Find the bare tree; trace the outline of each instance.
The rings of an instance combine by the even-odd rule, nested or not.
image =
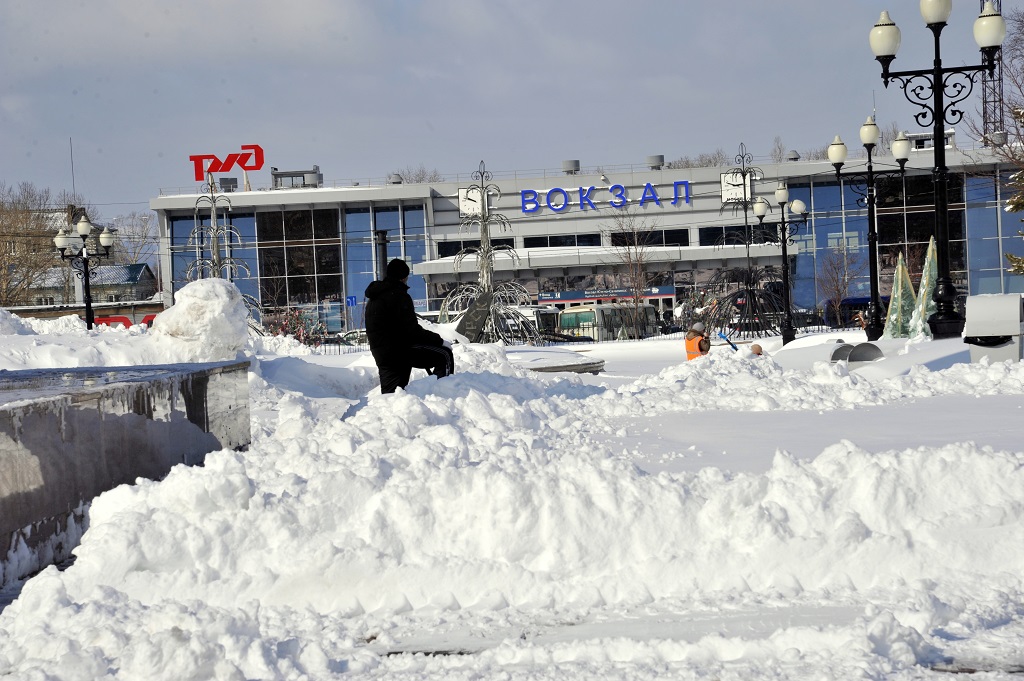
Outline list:
[[[804,160],[812,161],[813,160],[828,160],[828,148],[829,144],[825,144],[820,147],[809,149],[803,152],[802,156]]]
[[[646,325],[645,308],[645,293],[654,282],[660,279],[660,273],[650,271],[650,248],[654,244],[657,225],[656,221],[651,222],[635,208],[624,208],[613,216],[611,226],[605,230],[615,255],[613,266],[620,282],[624,284],[629,293],[627,321],[637,339],[643,337]]]
[[[817,288],[820,296],[827,301],[828,310],[824,312],[827,320],[830,311],[838,326],[843,324],[842,309],[842,300],[847,297],[851,283],[863,274],[867,267],[867,263],[855,253],[851,253],[849,248],[842,247],[829,248],[822,254],[818,256],[818,267]]]
[[[665,169],[681,169],[701,167],[715,167],[727,165],[728,158],[723,150],[720,148],[715,151],[710,153],[703,153],[694,158],[686,156],[670,162],[665,165]]]
[[[112,227],[116,234],[116,240],[112,257],[112,261],[126,264],[149,263],[154,262],[158,253],[158,238],[154,228],[153,213],[135,211],[114,218]]]
[[[394,172],[399,175],[405,183],[414,183],[445,182],[445,177],[436,169],[428,169],[422,163],[417,167],[407,166]]]
[[[60,261],[56,258],[53,239],[58,229],[70,227],[81,211],[77,206],[79,202],[63,192],[55,198],[49,189],[40,189],[29,183],[21,183],[15,188],[0,183],[0,306],[7,306],[32,303],[32,289],[42,281],[48,270],[59,267]],[[69,291],[71,282],[68,268],[59,268],[64,277],[63,288]]]
[[[786,158],[786,149],[782,137],[778,135],[774,137],[772,150],[770,155],[773,162],[780,165]]]
[[[878,145],[878,149],[882,152],[878,155],[888,154],[892,143],[899,135],[903,130],[896,121],[890,121],[887,125],[880,126],[880,133]]]

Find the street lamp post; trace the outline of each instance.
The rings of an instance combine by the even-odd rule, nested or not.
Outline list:
[[[796,333],[793,322],[789,270],[790,266],[787,246],[798,231],[801,225],[806,225],[808,214],[807,208],[803,201],[796,199],[789,206],[793,213],[801,215],[801,223],[787,222],[787,204],[789,204],[789,194],[787,185],[780,182],[775,192],[775,199],[780,209],[780,219],[778,231],[782,252],[782,259],[783,315],[784,313],[782,332],[783,345],[787,344],[795,339]],[[762,198],[758,198],[753,202],[752,209],[761,226],[770,207],[767,201]]]
[[[860,127],[860,140],[867,152],[866,173],[850,172],[844,173],[840,171],[846,160],[849,151],[838,134],[828,148],[828,158],[835,168],[837,181],[847,177],[857,184],[862,184],[866,187],[863,194],[867,209],[870,292],[867,320],[865,330],[869,341],[874,341],[881,337],[885,326],[882,319],[879,285],[875,178],[880,177],[903,176],[910,151],[910,142],[902,131],[892,143],[891,148],[894,157],[899,164],[899,171],[875,171],[873,165],[873,151],[879,141],[880,133],[872,116]]]
[[[950,275],[948,217],[948,197],[944,126],[959,123],[965,113],[956,106],[972,93],[975,78],[985,72],[993,75],[1001,44],[1006,34],[1006,23],[990,0],[986,2],[973,27],[974,36],[983,56],[982,65],[943,67],[940,49],[940,35],[952,11],[952,0],[920,0],[920,13],[934,37],[934,61],[931,70],[890,71],[889,67],[900,45],[901,32],[884,10],[869,35],[870,46],[881,66],[883,83],[887,88],[890,80],[898,81],[908,101],[923,109],[914,118],[921,127],[933,126],[935,217],[935,231],[937,266],[937,277],[934,295],[937,310],[928,320],[934,339],[961,336],[965,320],[955,309],[956,291]]]
[[[86,216],[82,215],[75,227],[78,236],[81,240],[81,246],[72,246],[73,235],[61,228],[53,240],[62,260],[70,260],[70,266],[83,283],[84,302],[87,328],[91,330],[94,325],[95,319],[92,305],[90,279],[94,273],[90,268],[90,260],[109,257],[111,247],[114,242],[114,235],[106,226],[99,235],[98,240],[103,252],[89,253],[87,241],[94,227]]]

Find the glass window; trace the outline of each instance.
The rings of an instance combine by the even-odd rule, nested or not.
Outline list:
[[[312,246],[288,246],[286,249],[286,271],[288,276],[307,275],[311,275],[315,273],[314,260],[314,250]]]
[[[437,258],[454,257],[461,249],[461,241],[440,241],[436,243],[437,249]]]
[[[966,200],[968,204],[983,202],[997,201],[996,178],[994,173],[982,175],[969,175],[965,180]]]
[[[554,247],[576,247],[576,235],[552,235],[549,239],[549,246]]]
[[[305,305],[315,302],[315,279],[311,276],[300,276],[298,277],[290,276],[286,278],[288,294],[288,305]]]
[[[906,238],[905,227],[905,218],[903,214],[878,214],[876,217],[876,224],[878,236],[878,240],[880,244],[892,244],[905,242]]]
[[[664,230],[664,242],[666,246],[689,246],[689,229],[678,229],[676,230]]]
[[[363,208],[346,208],[345,213],[345,232],[350,238],[357,237],[369,237],[371,232],[370,225],[370,218],[369,207]]]
[[[341,249],[340,245],[317,245],[315,248],[316,262],[316,270],[317,274],[336,274],[341,272]]]
[[[261,304],[265,307],[280,307],[285,305],[287,301],[287,289],[285,277],[261,277],[260,284],[260,296]]]
[[[905,177],[906,201],[906,206],[930,206],[934,204],[933,178],[929,175],[909,175]]]
[[[269,277],[280,276],[285,276],[285,256],[283,247],[258,248],[259,264],[259,274],[261,279]]]
[[[701,227],[699,230],[699,246],[712,246],[720,244],[724,236],[725,231],[723,227]]]
[[[964,175],[960,172],[950,172],[947,176],[947,185],[948,199],[949,203],[964,203]]]
[[[965,240],[964,221],[964,210],[948,211],[948,238],[951,240]]]
[[[848,246],[861,246],[867,244],[868,221],[866,215],[853,217],[848,216],[846,220],[845,227],[846,237]],[[876,229],[877,227],[877,219],[876,221]]]
[[[387,206],[385,207],[378,207],[374,208],[374,230],[398,231],[400,226],[399,219],[399,206]]]
[[[970,208],[966,211],[967,227],[967,236],[971,239],[989,238],[998,236],[998,208],[993,207],[991,208]]]
[[[257,249],[252,247],[246,248],[234,247],[230,247],[226,249],[226,254],[233,259],[237,267],[237,271],[233,279],[252,277],[258,276],[257,253]]]
[[[961,271],[966,270],[966,241],[951,241],[949,245],[949,250],[950,268],[951,272],[956,271]]]
[[[345,261],[346,268],[345,277],[347,294],[362,296],[367,285],[374,280],[374,255],[372,244],[365,242],[355,242],[349,241],[346,248]]]
[[[492,246],[503,245],[514,247],[515,243],[513,238],[492,238],[491,240]],[[475,243],[479,246],[479,241]]]
[[[536,236],[534,237],[524,237],[523,241],[524,245],[524,248],[546,248],[548,245],[548,236]]]
[[[262,212],[256,213],[256,230],[258,239],[262,242],[271,241],[279,241],[283,240],[283,220],[281,211],[274,211],[272,212]]]
[[[876,179],[876,207],[880,209],[891,208],[899,208],[903,206],[903,184],[904,178],[899,176],[883,176]]]
[[[1018,275],[1007,272],[1004,273],[1005,281],[1005,293],[1024,293],[1024,275]]]
[[[422,205],[416,206],[403,206],[403,215],[405,234],[410,236],[417,235],[421,236],[424,235],[425,223],[425,211]]]
[[[305,240],[312,239],[313,235],[312,214],[310,210],[291,210],[283,212],[284,228],[285,237],[289,240]]]
[[[839,211],[842,207],[842,203],[838,183],[834,181],[830,182],[825,182],[815,183],[813,188],[811,210],[816,213],[821,212]]]
[[[312,211],[313,233],[315,239],[339,239],[339,213],[337,209],[317,209]]]
[[[928,242],[931,237],[934,233],[934,226],[935,216],[934,212],[917,212],[906,214],[907,228],[907,243],[922,242]]]
[[[969,277],[970,295],[989,294],[996,294],[1001,293],[1002,282],[1001,279],[1001,274],[999,270],[991,270],[987,271],[971,271]]]
[[[816,246],[823,249],[843,247],[843,221],[839,218],[824,218],[814,220],[814,226]]]
[[[240,240],[244,243],[255,243],[256,239],[256,222],[254,214],[239,214],[229,213],[228,216],[231,225],[237,233]]]
[[[997,268],[1001,267],[1001,262],[998,239],[973,239],[968,242],[968,253],[970,269],[975,270]]]
[[[601,246],[601,234],[589,233],[587,234],[581,234],[577,235],[577,246]]]

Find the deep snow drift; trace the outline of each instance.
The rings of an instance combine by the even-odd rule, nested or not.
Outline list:
[[[287,339],[254,339],[240,347],[237,323],[212,324],[238,311],[229,291],[200,281],[186,289],[188,318],[142,330],[86,330],[78,321],[36,322],[0,316],[6,350],[0,368],[187,362],[251,355],[252,449],[212,453],[202,468],[175,468],[165,480],[120,487],[96,499],[74,565],[62,572],[50,567],[20,587],[20,595],[0,615],[0,673],[19,678],[87,679],[568,678],[872,679],[929,677],[933,666],[1003,668],[1024,664],[1024,458],[1019,445],[1024,363],[962,364],[959,342],[899,342],[886,348],[886,359],[859,369],[816,360],[820,339],[802,338],[794,349],[767,341],[768,358],[716,346],[705,359],[685,364],[678,339],[595,345],[580,349],[608,361],[605,375],[529,373],[515,362],[527,349],[456,345],[457,375],[438,381],[417,373],[407,391],[381,396],[369,353],[321,356]],[[863,430],[899,433],[897,447],[818,432],[831,413]],[[934,444],[923,415],[939,410],[955,436]],[[975,433],[971,424],[995,414],[1011,425]],[[203,341],[167,329],[210,329]]]

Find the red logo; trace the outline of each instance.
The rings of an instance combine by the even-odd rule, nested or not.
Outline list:
[[[241,145],[242,153],[231,153],[223,160],[212,154],[190,155],[189,159],[194,164],[195,180],[200,182],[204,180],[204,172],[216,173],[229,172],[237,164],[241,170],[260,170],[264,163],[264,152],[260,145]],[[208,159],[210,165],[203,167]]]

